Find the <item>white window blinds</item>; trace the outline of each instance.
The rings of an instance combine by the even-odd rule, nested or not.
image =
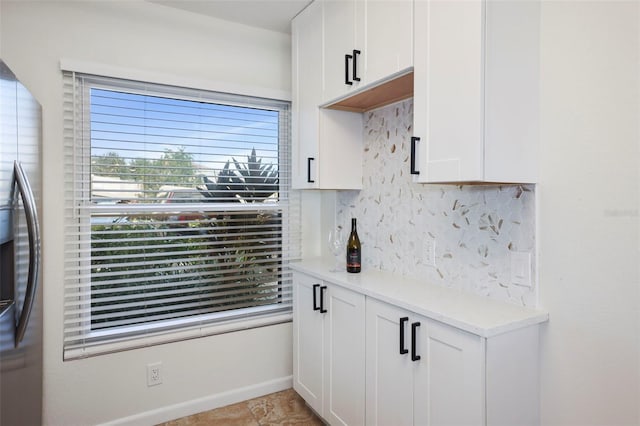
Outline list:
[[[290,188],[290,146],[289,103],[113,79],[65,72],[65,359],[107,351],[288,320],[291,312],[291,280],[288,263],[300,253],[299,201]]]

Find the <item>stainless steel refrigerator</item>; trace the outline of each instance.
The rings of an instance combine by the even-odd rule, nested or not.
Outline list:
[[[0,58],[0,426],[27,425],[41,425],[42,419],[42,288],[40,284],[40,233],[38,216],[41,211],[41,107]]]

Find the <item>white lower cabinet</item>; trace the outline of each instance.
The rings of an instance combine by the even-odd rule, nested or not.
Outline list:
[[[484,343],[482,338],[436,322],[388,304],[368,298],[366,309],[366,373],[367,392],[366,415],[368,425],[481,425],[484,421],[483,388],[484,367],[483,363]]]
[[[416,416],[422,408],[426,407],[426,400],[422,404],[414,389],[420,388],[419,378],[426,378],[425,362],[412,361],[412,350],[406,346],[412,342],[416,343],[415,350],[420,354],[424,350],[423,323],[416,329],[417,339],[411,340],[407,332],[410,327],[408,313],[385,304],[368,301],[367,306],[366,344],[367,348],[366,367],[366,382],[368,386],[366,409],[366,417],[370,425],[412,425]]]
[[[294,273],[294,389],[304,398],[308,405],[332,425],[365,425],[365,296],[324,282],[304,274]]]
[[[294,388],[316,412],[332,425],[401,426],[405,425],[436,426],[452,425],[539,426],[539,323],[549,317],[533,313],[526,318],[541,318],[500,332],[493,328],[471,327],[465,312],[473,311],[476,318],[513,315],[513,321],[522,321],[522,314],[517,307],[503,307],[474,298],[472,303],[454,291],[449,299],[442,298],[442,288],[435,293],[441,300],[421,314],[395,305],[393,295],[407,301],[399,286],[390,287],[383,301],[366,293],[369,284],[361,277],[341,278],[340,285],[296,271],[294,275]],[[441,312],[433,317],[427,316],[429,312]],[[458,312],[455,316],[449,315],[452,309]],[[370,288],[380,289],[374,282]],[[507,319],[500,327],[512,321]]]

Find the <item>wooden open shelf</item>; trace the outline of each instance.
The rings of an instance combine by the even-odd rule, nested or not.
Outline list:
[[[406,74],[367,90],[356,94],[348,98],[328,106],[325,108],[355,112],[364,112],[406,99],[413,97],[413,72]]]

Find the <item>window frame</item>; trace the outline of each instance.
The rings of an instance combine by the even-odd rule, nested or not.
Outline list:
[[[291,272],[287,269],[289,262],[300,258],[300,218],[294,216],[300,202],[298,194],[291,191],[291,149],[290,102],[184,88],[76,73],[64,70],[65,91],[72,90],[72,97],[65,96],[65,165],[69,158],[69,149],[73,150],[73,168],[70,181],[66,172],[65,226],[74,221],[78,232],[65,242],[65,320],[64,359],[72,359],[198,337],[287,322],[292,320]],[[121,213],[131,211],[175,211],[179,205],[181,212],[205,211],[212,212],[275,210],[282,213],[282,246],[279,252],[290,251],[289,256],[281,256],[282,271],[279,278],[282,294],[287,293],[281,308],[273,309],[273,304],[243,308],[118,327],[117,329],[91,329],[91,309],[79,315],[84,317],[68,320],[68,308],[73,305],[91,305],[91,294],[80,297],[75,303],[67,298],[68,288],[91,288],[91,260],[81,260],[81,253],[91,253],[91,218],[96,214]],[[195,203],[149,204],[118,206],[92,204],[91,199],[91,152],[90,101],[92,88],[202,102],[202,93],[216,98],[207,101],[233,106],[279,110],[278,145],[279,194],[278,203],[232,203]],[[90,331],[74,332],[75,339],[66,339],[69,332],[68,321]],[[78,258],[69,255],[69,244],[78,246]],[[79,79],[83,79],[82,87],[78,90]],[[76,273],[67,266],[73,263]],[[146,86],[143,90],[136,89],[138,85]],[[284,248],[293,242],[294,248]],[[68,283],[77,279],[78,285]],[[68,146],[71,138],[73,147]],[[70,107],[72,118],[68,117]],[[269,104],[279,107],[269,108]],[[286,275],[288,282],[282,280]],[[78,101],[83,109],[78,108]]]

